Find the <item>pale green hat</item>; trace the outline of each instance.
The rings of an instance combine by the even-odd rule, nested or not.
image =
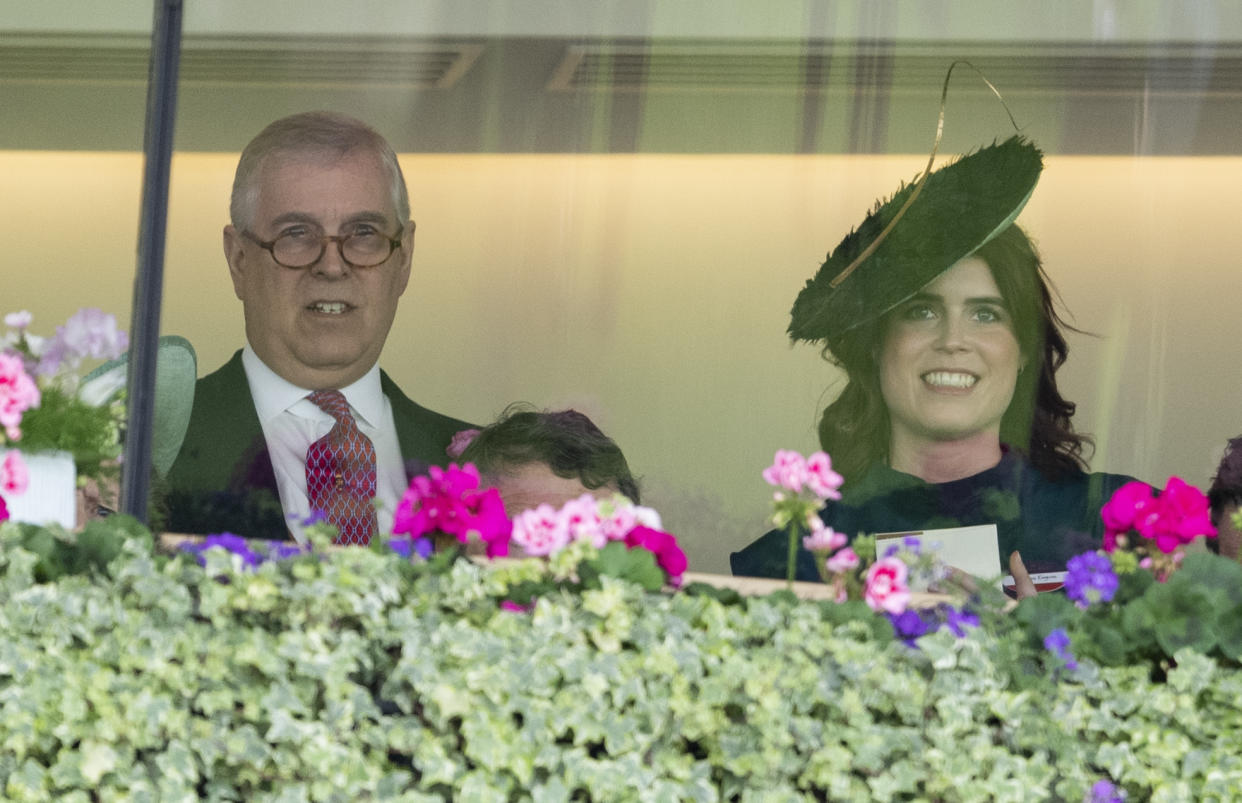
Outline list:
[[[152,426],[152,464],[159,476],[165,476],[179,453],[189,422],[192,409],[197,371],[196,355],[192,345],[185,338],[173,335],[159,337],[156,372],[154,418]],[[79,391],[79,397],[91,404],[104,404],[114,399],[127,385],[128,353],[102,364],[86,376]]]

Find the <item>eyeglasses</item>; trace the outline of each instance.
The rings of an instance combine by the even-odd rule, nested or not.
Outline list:
[[[242,233],[270,253],[275,263],[288,268],[305,268],[313,266],[323,258],[329,242],[334,242],[343,262],[353,268],[375,267],[385,262],[400,245],[403,226],[391,238],[368,224],[358,224],[344,233],[336,235],[327,235],[316,226],[296,226],[283,232],[275,240],[265,242],[246,229]]]

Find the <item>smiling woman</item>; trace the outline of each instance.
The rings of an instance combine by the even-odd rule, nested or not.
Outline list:
[[[995,524],[1000,556],[1018,553],[1033,572],[1062,572],[1069,557],[1098,545],[1102,537],[1099,507],[1129,477],[1086,473],[1082,452],[1090,440],[1072,429],[1073,404],[1060,396],[1055,375],[1069,353],[1038,256],[1024,232],[1013,222],[1032,192],[1041,170],[1041,153],[1017,137],[979,151],[907,187],[873,213],[839,245],[795,301],[790,328],[792,338],[824,343],[824,356],[847,371],[848,385],[822,415],[819,440],[845,479],[844,498],[820,512],[827,525],[844,534],[903,532]],[[770,533],[731,557],[735,574],[782,576],[787,558],[783,533]],[[818,577],[809,552],[800,554],[799,579]]]

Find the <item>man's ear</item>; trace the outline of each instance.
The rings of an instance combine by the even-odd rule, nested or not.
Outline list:
[[[401,251],[402,255],[399,268],[401,275],[398,294],[403,294],[408,284],[411,272],[415,233],[415,221],[409,220],[403,229]]]
[[[243,260],[246,244],[242,235],[232,224],[224,226],[222,239],[224,252],[232,280],[236,297],[243,300],[244,270],[244,264]]]

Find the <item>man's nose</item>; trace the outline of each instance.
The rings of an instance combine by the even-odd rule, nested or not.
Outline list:
[[[311,268],[315,274],[328,278],[336,278],[346,274],[350,270],[350,266],[345,261],[342,254],[342,241],[335,237],[329,236],[324,238],[324,248],[323,255]]]

